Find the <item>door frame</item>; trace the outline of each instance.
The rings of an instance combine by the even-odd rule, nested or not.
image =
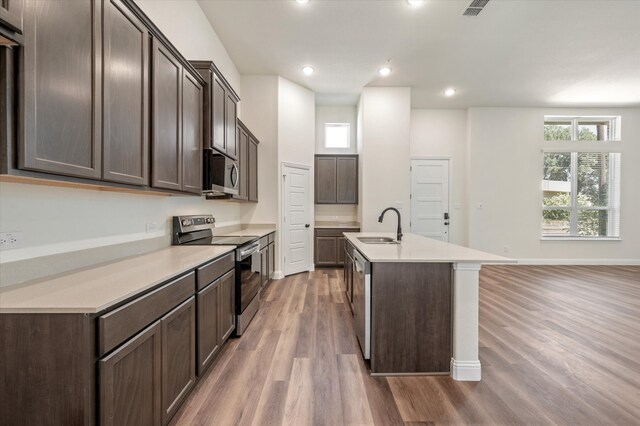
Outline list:
[[[309,257],[307,260],[307,271],[314,271],[313,256],[314,256],[313,237],[314,198],[313,183],[313,166],[287,162],[281,162],[280,169],[280,196],[281,200],[280,205],[281,214],[279,216],[279,223],[281,231],[281,237],[280,252],[278,257],[281,265],[279,276],[283,278],[287,276],[286,265],[284,261],[285,253],[285,248],[288,247],[288,233],[286,230],[284,218],[286,210],[284,193],[285,185],[285,167],[307,170],[309,178],[308,183],[309,187],[308,200],[309,211],[308,222],[310,224],[309,233],[307,237],[307,242],[309,249]]]
[[[448,242],[451,242],[451,231],[453,227],[451,219],[452,215],[451,213],[452,207],[452,190],[453,182],[452,178],[453,164],[453,156],[442,155],[440,156],[414,156],[410,157],[410,197],[414,196],[411,191],[413,182],[413,174],[412,167],[414,161],[425,160],[444,160],[448,161],[448,189],[447,194],[448,206],[447,210],[449,213],[450,218],[449,223]],[[410,198],[410,231],[412,232],[413,213],[412,202],[412,198]]]

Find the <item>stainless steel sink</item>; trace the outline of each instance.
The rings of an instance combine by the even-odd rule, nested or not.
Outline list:
[[[366,244],[399,244],[399,242],[389,237],[357,237],[357,239]]]

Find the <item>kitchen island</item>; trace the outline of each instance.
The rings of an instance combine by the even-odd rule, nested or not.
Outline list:
[[[516,263],[507,258],[413,234],[406,234],[401,242],[395,241],[395,235],[386,233],[345,233],[347,254],[352,265],[352,273],[345,267],[348,295],[353,307],[356,332],[365,358],[370,360],[371,373],[375,375],[414,374],[450,374],[455,380],[480,381],[481,369],[478,352],[479,272],[483,263]]]

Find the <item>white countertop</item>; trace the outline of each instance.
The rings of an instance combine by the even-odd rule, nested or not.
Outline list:
[[[453,244],[409,233],[404,235],[400,244],[366,244],[357,239],[357,237],[390,237],[395,239],[396,235],[392,233],[368,233],[348,233],[344,234],[351,244],[371,262],[422,262],[455,263],[516,263],[515,260]]]
[[[0,313],[95,313],[100,312],[118,303],[192,269],[210,260],[235,250],[235,246],[174,246],[145,254],[124,259],[46,279],[0,288]]]

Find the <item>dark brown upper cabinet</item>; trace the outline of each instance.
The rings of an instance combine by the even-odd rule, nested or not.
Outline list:
[[[244,201],[248,200],[248,149],[249,139],[248,132],[243,127],[240,121],[238,121],[237,132],[237,137],[238,141],[237,145],[238,153],[239,180],[238,189],[238,194],[231,198]]]
[[[358,204],[358,155],[315,155],[315,204]]]
[[[202,192],[202,177],[203,157],[202,148],[203,134],[202,130],[203,124],[203,87],[187,70],[183,74],[182,107],[182,190],[199,194]]]
[[[258,202],[258,141],[252,137],[250,137],[248,147],[248,165],[249,163],[248,172],[248,186],[249,184],[248,193],[248,200],[254,202]]]
[[[183,69],[179,61],[165,45],[155,38],[153,44],[153,58],[154,62],[152,84],[153,112],[152,155],[152,187],[180,190],[182,185],[181,124],[182,73]]]
[[[258,147],[259,141],[239,118],[237,121],[238,157],[238,164],[240,171],[239,194],[233,197],[233,199],[256,202],[258,201]]]
[[[205,81],[204,106],[204,149],[214,149],[234,159],[238,159],[238,152],[236,132],[237,104],[240,100],[237,94],[219,71],[212,61],[190,61]]]
[[[18,167],[22,169],[78,177],[98,179],[102,178],[101,161],[102,146],[101,142],[102,116],[101,106],[102,10],[101,1],[93,0],[78,2],[44,1],[27,0],[24,4],[24,34],[25,44],[20,53],[20,78],[18,142]]]
[[[0,26],[5,27],[8,31],[22,33],[23,29],[23,0],[0,0]]]
[[[107,0],[104,5],[104,26],[103,45],[104,53],[103,78],[103,180],[143,186],[148,185],[149,175],[148,171],[149,147],[148,125],[149,121],[149,86],[148,82],[149,70],[149,32],[145,25],[119,0]]]
[[[74,1],[0,0],[0,30],[6,7],[23,6],[24,47],[11,55],[3,54],[2,102],[11,112],[2,115],[2,140],[17,140],[17,156],[8,142],[1,142],[2,173],[83,183],[88,178],[88,183],[118,187],[124,185],[201,194],[202,166],[204,80],[132,0],[92,0]],[[17,120],[13,117],[12,99],[18,99]],[[17,73],[10,72],[15,57],[18,61]],[[17,161],[3,161],[17,157]]]

